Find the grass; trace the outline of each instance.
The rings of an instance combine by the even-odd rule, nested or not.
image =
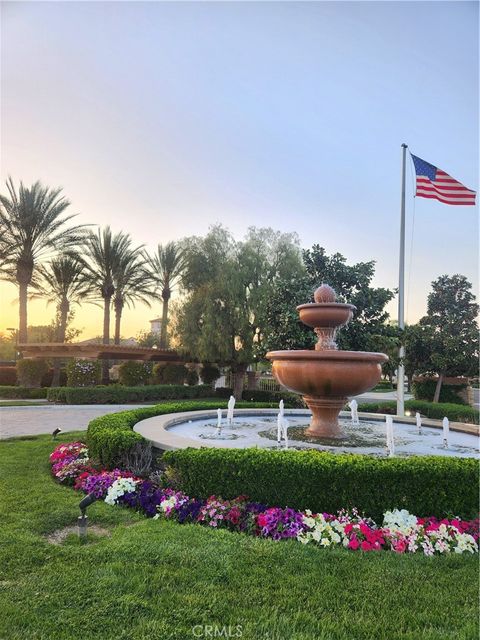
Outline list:
[[[128,510],[97,503],[88,509],[91,523],[110,530],[110,537],[92,537],[85,545],[70,535],[62,545],[51,545],[44,536],[56,530],[76,523],[80,494],[55,483],[50,477],[47,456],[54,447],[50,436],[3,440],[0,445],[0,636],[4,640],[114,640],[189,639],[207,631],[195,625],[231,627],[231,638],[241,624],[241,638],[250,640],[363,639],[474,639],[478,638],[477,558],[458,556],[433,558],[315,549],[292,542],[277,543],[225,531],[213,531],[199,526],[149,520]],[[63,440],[72,440],[76,434],[69,433]]]

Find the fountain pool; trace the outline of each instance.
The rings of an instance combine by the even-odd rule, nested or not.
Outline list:
[[[285,442],[277,443],[277,412],[266,410],[261,411],[241,410],[236,412],[232,424],[226,424],[225,411],[221,430],[218,429],[217,412],[195,412],[191,414],[160,416],[137,423],[135,429],[160,448],[205,447],[237,448],[256,447],[275,449],[285,449]],[[344,434],[343,438],[311,436],[307,432],[311,417],[310,412],[301,410],[285,410],[285,415],[288,419],[288,449],[314,449],[338,453],[354,453],[387,456],[386,439],[386,425],[384,417],[361,417],[358,424],[352,424],[349,414],[340,416],[340,425]],[[434,455],[464,457],[479,457],[479,439],[476,433],[450,430],[447,448],[444,447],[442,428],[432,426],[432,420],[422,426],[420,432],[414,421],[393,423],[395,456],[402,457],[416,455]]]

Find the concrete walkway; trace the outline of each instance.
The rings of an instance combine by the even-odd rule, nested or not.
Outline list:
[[[46,434],[50,433],[58,427],[65,431],[86,430],[89,422],[96,417],[125,410],[138,408],[146,405],[130,405],[50,405],[42,406],[0,407],[0,439],[19,436]]]
[[[125,410],[138,408],[145,405],[56,405],[48,404],[37,406],[2,407],[0,402],[0,439],[19,436],[46,434],[50,433],[58,427],[65,431],[86,430],[89,422],[96,417]],[[357,397],[357,402],[378,402],[396,399],[396,392],[382,392],[374,393],[370,392]],[[410,394],[406,394],[404,398],[409,399]]]

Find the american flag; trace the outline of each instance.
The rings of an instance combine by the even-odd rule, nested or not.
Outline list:
[[[416,195],[420,197],[436,199],[443,203],[451,205],[475,205],[475,200],[476,192],[469,189],[442,170],[412,154],[412,158],[414,163],[416,174]]]

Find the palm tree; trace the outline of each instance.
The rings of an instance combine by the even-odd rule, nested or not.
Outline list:
[[[161,292],[161,296],[163,301],[161,330],[160,339],[160,347],[164,349],[167,347],[167,334],[168,312],[169,301],[173,291],[184,271],[186,266],[185,252],[180,247],[177,243],[171,242],[163,246],[159,244],[157,248],[157,252],[149,259],[149,264],[153,278]]]
[[[15,283],[19,289],[19,342],[27,343],[27,311],[28,289],[34,280],[39,263],[53,253],[81,243],[85,235],[86,225],[70,227],[65,226],[75,215],[62,215],[71,203],[61,195],[61,189],[51,189],[43,185],[38,181],[28,188],[20,182],[18,193],[10,177],[6,182],[8,196],[0,195],[0,225],[2,236],[2,254],[4,263],[2,267],[2,277]]]
[[[39,272],[42,278],[38,286],[39,295],[47,298],[47,302],[56,304],[58,315],[58,321],[56,333],[56,342],[65,342],[68,319],[72,304],[80,304],[91,291],[91,283],[88,277],[89,269],[85,262],[79,255],[72,252],[63,254],[53,259],[46,265],[40,265]],[[60,381],[60,359],[54,359],[54,372],[51,387],[58,386]]]
[[[103,344],[110,345],[110,311],[113,297],[115,293],[115,276],[119,271],[121,262],[131,250],[131,239],[129,235],[122,232],[113,235],[108,225],[103,230],[99,229],[97,233],[90,232],[86,244],[87,254],[91,264],[91,282],[97,296],[103,300],[104,315],[103,324]],[[109,364],[107,359],[102,361],[102,384],[109,384]]]
[[[146,268],[146,257],[141,251],[143,247],[137,247],[124,253],[117,266],[117,270],[114,275],[114,281],[115,293],[113,299],[113,305],[115,317],[114,344],[120,345],[120,331],[122,314],[125,306],[134,306],[136,301],[140,301],[150,307],[149,299],[154,296],[153,284],[151,275]]]

